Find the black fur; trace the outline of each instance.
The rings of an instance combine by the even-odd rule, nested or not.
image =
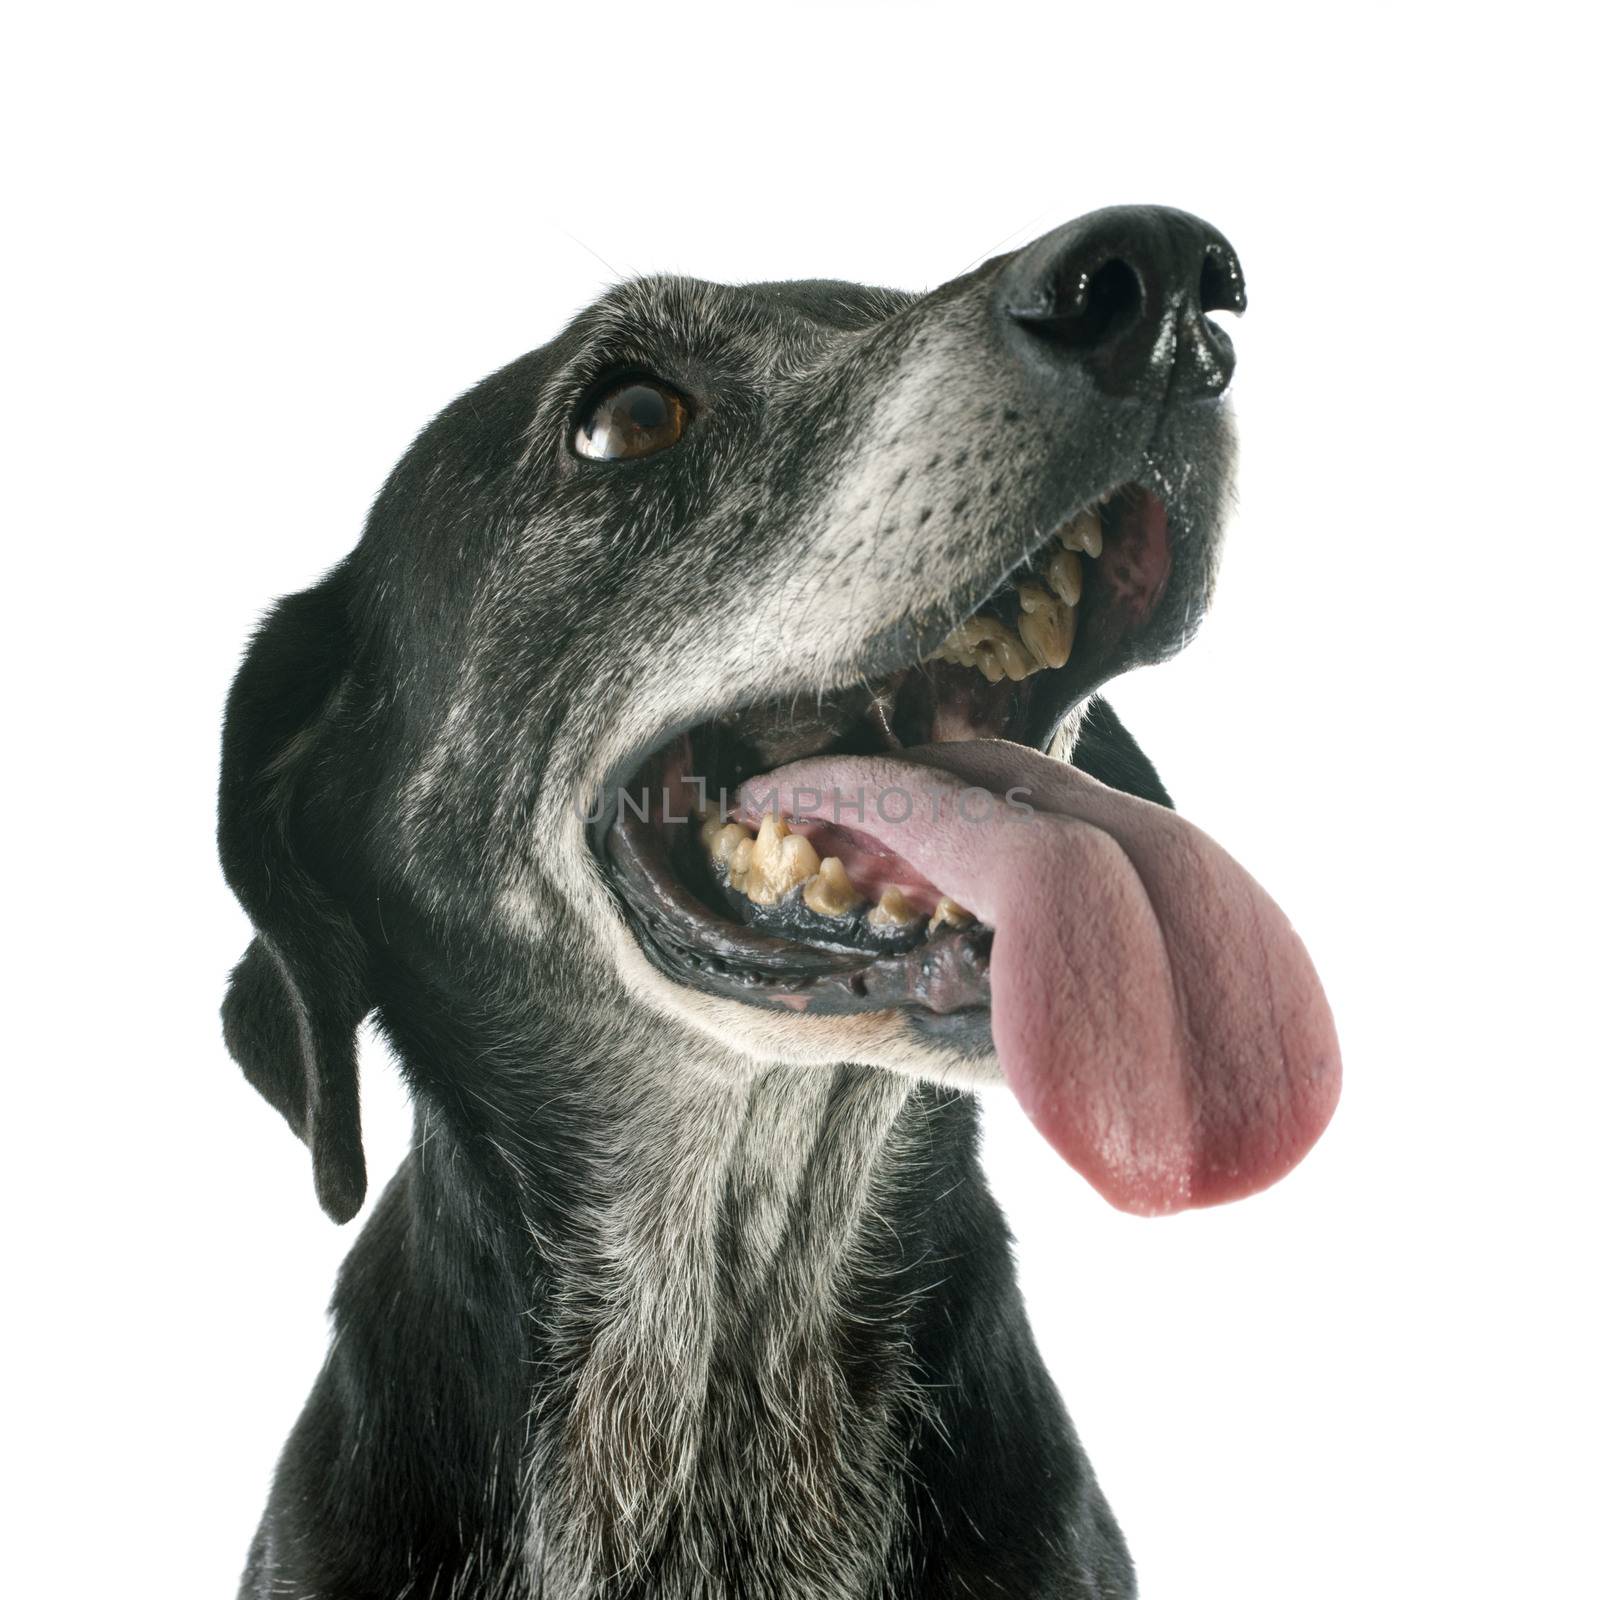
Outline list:
[[[711,574],[759,571],[762,528],[793,516],[814,488],[805,461],[828,455],[858,413],[846,363],[803,394],[780,388],[754,349],[810,360],[854,339],[840,362],[903,360],[926,302],[838,284],[721,291],[671,281],[619,290],[544,350],[518,361],[453,404],[421,435],[378,498],[359,549],[317,587],[279,603],[255,637],[228,704],[220,800],[221,860],[256,929],[223,1008],[227,1044],[248,1077],[310,1148],[319,1201],[339,1222],[354,1216],[364,1197],[355,1030],[372,1013],[400,1061],[417,1105],[416,1139],[339,1275],[329,1360],[286,1447],[242,1586],[245,1596],[647,1596],[705,1531],[673,1507],[624,1570],[580,1585],[552,1554],[563,1534],[556,1482],[585,1363],[620,1313],[604,1294],[607,1214],[637,1177],[610,1135],[654,1139],[655,1087],[632,1079],[642,1016],[536,852],[542,822],[575,791],[577,764],[636,686],[629,668],[680,609],[703,604]],[[721,1569],[669,1593],[1127,1596],[1134,1590],[1127,1552],[1026,1327],[1005,1226],[982,1177],[971,1097],[923,1084],[897,1114],[884,1182],[863,1212],[827,1347],[798,1353],[842,1386],[829,1416],[885,1416],[905,1451],[896,1486],[905,1511],[872,1582],[773,1577],[761,1525],[725,1525]],[[565,452],[572,413],[598,372],[641,364],[714,401],[701,436],[645,471],[588,472]],[[762,1429],[763,1295],[730,1292],[715,1328],[708,1392]],[[1155,770],[1102,703],[1086,719],[1078,759],[1102,780],[1167,803]],[[729,1168],[712,1240],[721,1281],[736,1278],[747,1220],[761,1193]],[[1191,438],[1192,417],[1117,399],[1128,438]],[[723,517],[713,498],[720,451],[742,456],[760,494]],[[836,1067],[818,1144],[847,1122],[873,1069]],[[531,934],[512,934],[499,910],[508,878],[530,884]],[[750,1459],[721,1460],[737,1431],[707,1438],[696,1471],[751,1476]],[[1008,566],[1008,507],[966,536]],[[686,1034],[650,1022],[653,1066],[687,1058]],[[821,1160],[798,1181],[793,1215],[822,1205],[827,1179]],[[629,647],[597,674],[594,617]],[[444,737],[465,704],[472,737]]]

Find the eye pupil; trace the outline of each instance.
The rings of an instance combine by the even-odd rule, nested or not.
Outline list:
[[[640,385],[625,390],[618,403],[618,407],[627,411],[630,420],[635,427],[643,429],[659,428],[667,422],[668,413],[665,398],[658,390]]]
[[[610,461],[632,459],[648,455],[679,441],[688,419],[688,407],[680,395],[670,387],[654,380],[632,379],[603,395],[593,406],[573,436],[573,447],[579,455],[592,459]]]

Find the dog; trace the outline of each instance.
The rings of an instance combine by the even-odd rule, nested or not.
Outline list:
[[[463,394],[420,434],[380,492],[358,547],[318,584],[277,604],[250,644],[226,707],[219,815],[222,864],[255,929],[222,1010],[228,1049],[308,1147],[319,1203],[341,1223],[364,1203],[355,1035],[372,1015],[415,1097],[415,1141],[338,1275],[331,1353],[281,1459],[240,1591],[250,1598],[1132,1596],[1131,1557],[1029,1333],[1002,1218],[980,1172],[973,1088],[1007,1081],[1046,1138],[1117,1206],[1151,1214],[1238,1197],[1281,1176],[1318,1135],[1338,1094],[1338,1049],[1316,976],[1278,909],[1219,848],[1176,816],[1154,768],[1097,691],[1118,673],[1178,651],[1207,607],[1232,484],[1231,341],[1213,315],[1245,309],[1239,259],[1214,227],[1165,207],[1097,211],[921,296],[824,280],[727,287],[670,276],[621,283],[550,342]]]

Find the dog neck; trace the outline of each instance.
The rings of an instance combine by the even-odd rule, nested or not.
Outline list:
[[[928,1569],[977,1585],[1000,1572],[1015,1593],[1124,1594],[1093,1575],[1123,1571],[1126,1559],[1025,1326],[1002,1221],[978,1165],[975,1103],[967,1096],[860,1066],[763,1068],[713,1057],[659,1033],[629,1049],[570,1023],[498,1031],[495,1042],[416,1023],[428,1007],[386,1007],[385,1024],[419,1096],[417,1139],[341,1272],[329,1362],[284,1459],[247,1579],[263,1595],[292,1573],[317,1573],[318,1592],[340,1593],[341,1573],[375,1591],[506,1600],[748,1595],[769,1599],[906,1593]]]
[[[764,1568],[769,1593],[783,1593],[782,1572],[825,1574],[841,1592],[854,1592],[886,1569],[903,1513],[902,1478],[919,1396],[900,1337],[872,1324],[885,1310],[873,1288],[914,1138],[902,1120],[913,1091],[909,1082],[867,1068],[764,1068],[733,1075],[688,1067],[652,1080],[630,1072],[593,1085],[606,1105],[589,1166],[592,1184],[571,1211],[562,1241],[541,1241],[538,1320],[553,1381],[536,1386],[529,1480],[536,1558],[556,1586],[584,1593],[605,1576],[648,1577],[658,1593],[688,1592],[695,1574],[722,1560],[732,1530],[746,1530],[750,1572]],[[851,1368],[870,1352],[871,1382]]]

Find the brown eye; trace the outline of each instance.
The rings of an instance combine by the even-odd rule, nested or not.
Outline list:
[[[573,447],[577,454],[586,458],[609,461],[638,459],[678,442],[690,417],[685,401],[674,389],[653,380],[637,378],[628,380],[600,398],[574,434]]]

